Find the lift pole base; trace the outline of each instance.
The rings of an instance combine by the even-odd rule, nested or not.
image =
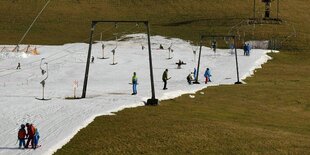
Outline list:
[[[193,84],[200,84],[200,82],[196,81],[194,81]]]
[[[157,99],[148,99],[145,105],[150,106],[155,106],[159,104],[159,100]]]

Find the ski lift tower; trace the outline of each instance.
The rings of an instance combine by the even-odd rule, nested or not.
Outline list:
[[[153,73],[152,56],[151,47],[150,32],[150,28],[149,21],[116,21],[104,20],[101,20],[97,21],[92,21],[91,25],[91,29],[90,36],[88,53],[87,57],[85,73],[84,80],[83,89],[81,98],[86,98],[87,85],[89,73],[89,69],[91,56],[92,47],[93,39],[93,35],[95,30],[95,26],[100,23],[136,23],[136,24],[140,23],[144,24],[146,28],[148,44],[149,62],[150,78],[151,86],[151,90],[152,94],[151,98],[147,100],[146,105],[158,105],[159,103],[158,99],[155,98],[155,94],[154,79]]]
[[[234,41],[235,60],[236,64],[236,68],[237,82],[236,80],[235,84],[242,84],[241,80],[240,82],[239,73],[239,68],[237,52],[237,37],[234,35],[201,35],[200,38],[200,42],[199,53],[197,69],[197,75],[194,82],[192,83],[196,84],[200,84],[200,82],[198,81],[200,65],[200,62],[202,50],[202,44],[203,40],[205,40],[207,38],[211,38],[213,42],[214,40],[215,42],[215,38],[232,38]]]
[[[261,0],[262,4],[263,2],[265,6],[264,15],[262,18],[256,16],[256,11],[257,11],[256,7],[257,3],[255,2],[258,0],[253,0],[253,17],[249,19],[249,24],[281,24],[282,22],[282,21],[279,17],[279,5],[280,0]],[[276,2],[276,17],[273,17],[271,13],[272,11],[271,4],[274,2]]]

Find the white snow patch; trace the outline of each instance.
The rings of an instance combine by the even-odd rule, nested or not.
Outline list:
[[[81,95],[88,45],[84,43],[75,43],[58,46],[36,46],[41,55],[36,56],[4,52],[0,53],[0,108],[0,124],[0,154],[32,154],[36,155],[51,154],[68,142],[79,131],[93,121],[95,117],[103,115],[110,115],[125,108],[143,106],[145,101],[151,97],[148,55],[147,49],[141,50],[141,44],[147,47],[147,42],[145,34],[128,35],[131,39],[119,42],[116,51],[116,59],[117,65],[110,65],[112,58],[111,50],[115,47],[115,41],[105,41],[105,55],[111,59],[96,59],[102,55],[100,42],[94,44],[92,53],[95,58],[95,63],[91,64],[90,69],[87,94],[87,98],[82,100],[65,100],[65,96],[73,96],[73,81],[77,80],[79,84],[77,97]],[[209,86],[214,86],[222,84],[233,84],[236,80],[235,54],[231,54],[229,49],[218,49],[216,55],[209,47],[203,47],[199,75],[200,85],[187,85],[186,77],[196,66],[191,45],[186,41],[175,38],[168,39],[161,36],[151,36],[156,97],[161,100],[174,98],[186,93],[192,94]],[[41,137],[40,141],[41,147],[35,150],[20,150],[16,144],[17,132],[21,123],[31,122],[39,129]],[[238,53],[240,77],[245,78],[252,75],[253,71],[271,58],[267,56],[268,50],[252,50],[251,56],[243,56],[243,51],[239,48]],[[35,97],[41,97],[42,91],[40,82],[43,78],[39,66],[42,57],[45,57],[49,65],[49,77],[46,82],[45,98],[53,99],[45,102],[36,100]],[[137,72],[139,82],[137,95],[131,96],[131,77],[133,72]],[[168,90],[162,90],[163,86],[161,79],[162,73],[167,68],[172,79],[168,81]],[[203,75],[206,67],[211,68],[212,82],[205,85]],[[174,51],[171,55],[173,59],[168,60],[168,50],[157,50],[160,43],[167,49],[172,42]],[[177,69],[176,63],[179,59],[187,63],[181,69]],[[15,69],[19,61],[21,65],[21,70]],[[5,47],[15,47],[7,45]]]

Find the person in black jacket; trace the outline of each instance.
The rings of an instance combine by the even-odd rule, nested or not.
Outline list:
[[[164,86],[163,90],[166,90],[167,88],[167,82],[171,77],[168,78],[168,69],[166,69],[163,74],[162,77],[163,83],[164,81]]]

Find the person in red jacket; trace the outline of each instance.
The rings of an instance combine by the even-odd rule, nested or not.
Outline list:
[[[34,147],[34,140],[33,142],[35,131],[35,126],[34,128],[33,124],[26,123],[27,131],[27,138],[28,138],[25,148],[28,148],[29,144],[30,142],[33,149]]]
[[[23,124],[21,124],[21,127],[18,132],[19,147],[20,148],[23,146],[25,149],[25,142],[26,134],[25,125]]]

